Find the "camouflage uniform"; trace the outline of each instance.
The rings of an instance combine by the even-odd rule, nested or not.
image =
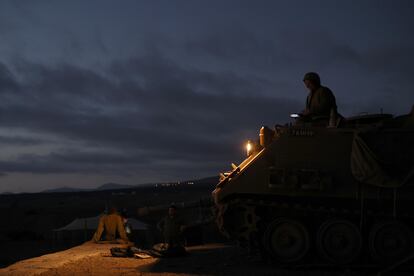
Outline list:
[[[317,89],[309,93],[306,102],[306,107],[305,114],[310,117],[319,116],[329,116],[332,108],[336,114],[337,108],[336,101],[335,97],[332,92],[329,88],[320,85]]]
[[[92,241],[99,242],[103,233],[105,234],[105,241],[114,241],[118,238],[126,242],[128,241],[122,218],[118,213],[114,213],[105,215],[100,218],[99,224],[97,229],[94,235]]]

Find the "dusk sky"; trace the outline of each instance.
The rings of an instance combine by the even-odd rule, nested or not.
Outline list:
[[[257,137],[261,125],[272,126],[290,121],[289,114],[303,110],[307,93],[302,81],[303,75],[310,70],[321,74],[322,82],[335,93],[339,112],[346,117],[363,112],[403,114],[409,112],[414,103],[414,1],[359,1],[355,0],[333,1],[189,1],[172,0],[124,1],[85,0],[73,1],[40,0],[34,1],[0,0],[0,192],[35,192],[64,186],[90,188],[109,182],[134,184],[192,179],[216,175],[229,169],[231,162],[240,162],[244,155],[244,141]]]

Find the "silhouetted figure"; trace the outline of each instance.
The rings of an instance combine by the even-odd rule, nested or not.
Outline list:
[[[309,93],[307,97],[305,110],[303,111],[302,116],[305,120],[310,120],[314,119],[318,117],[322,117],[329,118],[332,111],[336,116],[337,110],[336,100],[334,95],[330,89],[321,85],[321,81],[319,75],[314,72],[310,72],[306,73],[303,80],[306,87],[309,91]]]
[[[124,208],[120,213],[126,234],[129,240],[131,240],[132,234],[132,230],[133,230],[128,218],[129,216],[127,210]]]
[[[171,205],[168,210],[168,214],[157,224],[157,228],[162,232],[164,237],[164,241],[167,246],[167,254],[172,255],[181,254],[186,251],[183,246],[183,242],[182,233],[185,227],[182,222],[179,218],[177,214],[177,208],[175,205]]]
[[[107,215],[103,215],[100,219],[98,227],[92,239],[95,242],[100,242],[101,240],[102,234],[104,234],[104,238],[103,241],[126,243],[129,241],[126,233],[122,217],[117,211],[116,207],[112,207]]]

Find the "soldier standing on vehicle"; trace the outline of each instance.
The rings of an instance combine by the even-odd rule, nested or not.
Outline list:
[[[331,116],[331,112],[334,112],[334,114],[337,114],[337,108],[335,96],[329,88],[321,85],[321,81],[319,75],[314,72],[309,72],[305,74],[303,81],[306,87],[310,91],[307,97],[305,109],[301,115],[307,119],[312,119],[316,117],[327,117]]]

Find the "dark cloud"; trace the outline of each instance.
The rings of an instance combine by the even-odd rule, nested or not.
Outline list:
[[[186,171],[191,167],[200,167],[207,162],[218,164],[239,154],[235,146],[242,141],[235,141],[237,135],[251,133],[246,126],[258,128],[262,122],[268,121],[273,123],[275,119],[285,117],[290,111],[299,109],[300,104],[291,100],[265,96],[260,93],[266,83],[256,79],[246,80],[234,73],[209,72],[187,68],[183,68],[171,60],[162,57],[144,56],[129,60],[116,62],[102,72],[94,71],[66,64],[49,66],[20,61],[13,70],[17,72],[22,82],[14,83],[13,96],[15,101],[7,101],[5,97],[0,112],[0,124],[10,128],[17,127],[59,137],[66,140],[75,141],[87,149],[88,146],[100,148],[100,154],[62,152],[43,155],[27,155],[18,160],[3,163],[3,171],[48,173],[57,172],[79,172],[114,171],[106,167],[112,166],[115,171],[127,174],[131,166],[144,163],[148,166],[159,163],[163,163],[161,170],[173,167]],[[9,141],[4,137],[2,143],[18,144],[19,140]],[[118,155],[110,155],[109,151],[119,151]]]
[[[0,144],[6,145],[24,146],[28,146],[39,145],[47,143],[49,141],[43,140],[45,139],[34,138],[22,136],[0,136]]]
[[[287,122],[289,113],[302,110],[307,92],[301,80],[306,71],[318,71],[324,83],[335,92],[340,112],[347,116],[363,111],[376,112],[383,106],[385,112],[405,113],[414,101],[412,84],[414,39],[411,34],[411,2],[368,1],[359,3],[315,1],[311,3],[296,1],[287,3],[239,1],[176,4],[170,1],[150,2],[125,1],[115,6],[112,1],[58,1],[4,1],[0,3],[0,102],[0,144],[8,149],[0,158],[2,171],[9,173],[33,172],[39,174],[67,173],[128,175],[137,174],[150,178],[216,174],[228,163],[242,157],[243,140],[256,137],[260,126]]]
[[[238,145],[242,142],[241,137],[248,138],[263,124],[271,125],[278,122],[285,122],[289,113],[302,109],[302,99],[296,100],[270,93],[275,82],[265,77],[246,76],[235,71],[209,71],[183,65],[157,52],[113,62],[104,68],[92,69],[68,64],[46,65],[20,60],[11,68],[1,64],[0,70],[2,99],[0,122],[2,126],[23,128],[35,132],[45,133],[78,143],[80,147],[95,147],[100,149],[102,155],[79,152],[75,155],[67,151],[42,155],[25,156],[25,161],[19,160],[8,168],[12,171],[31,171],[48,173],[55,172],[95,172],[112,165],[119,174],[122,170],[126,175],[130,169],[126,164],[136,167],[143,159],[148,166],[162,161],[164,170],[188,162],[193,162],[192,167],[207,162],[221,164],[221,160],[228,160],[240,155]],[[320,55],[321,60],[333,65],[344,61],[366,69],[379,70],[377,64],[388,61],[388,65],[396,67],[405,62],[402,55],[395,52],[383,53],[383,60],[377,61],[374,53],[362,55],[355,49],[332,39],[323,49],[324,55]],[[235,59],[246,54],[264,51],[271,55],[276,46],[269,42],[269,47],[249,41],[256,38],[246,36],[250,46],[234,55],[228,54],[227,58]],[[40,141],[3,138],[0,142],[13,144],[40,143]],[[199,46],[207,46],[207,52],[220,58],[226,58],[223,53],[208,52],[208,42],[202,42]],[[116,151],[126,157],[112,156],[109,151]],[[229,41],[220,44],[220,48],[230,47]],[[37,159],[41,162],[27,162]],[[77,166],[86,162],[87,166]],[[191,45],[195,50],[198,46]]]
[[[12,173],[12,172],[41,174],[60,173],[89,173],[118,174],[125,174],[129,169],[134,168],[138,165],[147,164],[148,160],[147,160],[141,156],[128,156],[124,154],[96,153],[76,152],[63,150],[62,152],[52,153],[44,155],[24,154],[18,157],[17,160],[0,162],[4,171]]]
[[[1,63],[0,64],[0,84],[1,90],[0,88],[0,93],[7,93],[11,91],[16,91],[18,87],[18,85],[12,73],[5,64]]]
[[[214,57],[222,61],[231,60],[238,60],[251,57],[257,57],[258,53],[264,56],[273,56],[278,48],[277,42],[273,40],[273,37],[260,37],[249,31],[244,29],[239,29],[228,32],[220,32],[220,31],[197,37],[194,39],[189,41],[184,44],[186,50],[196,54],[203,53]]]

